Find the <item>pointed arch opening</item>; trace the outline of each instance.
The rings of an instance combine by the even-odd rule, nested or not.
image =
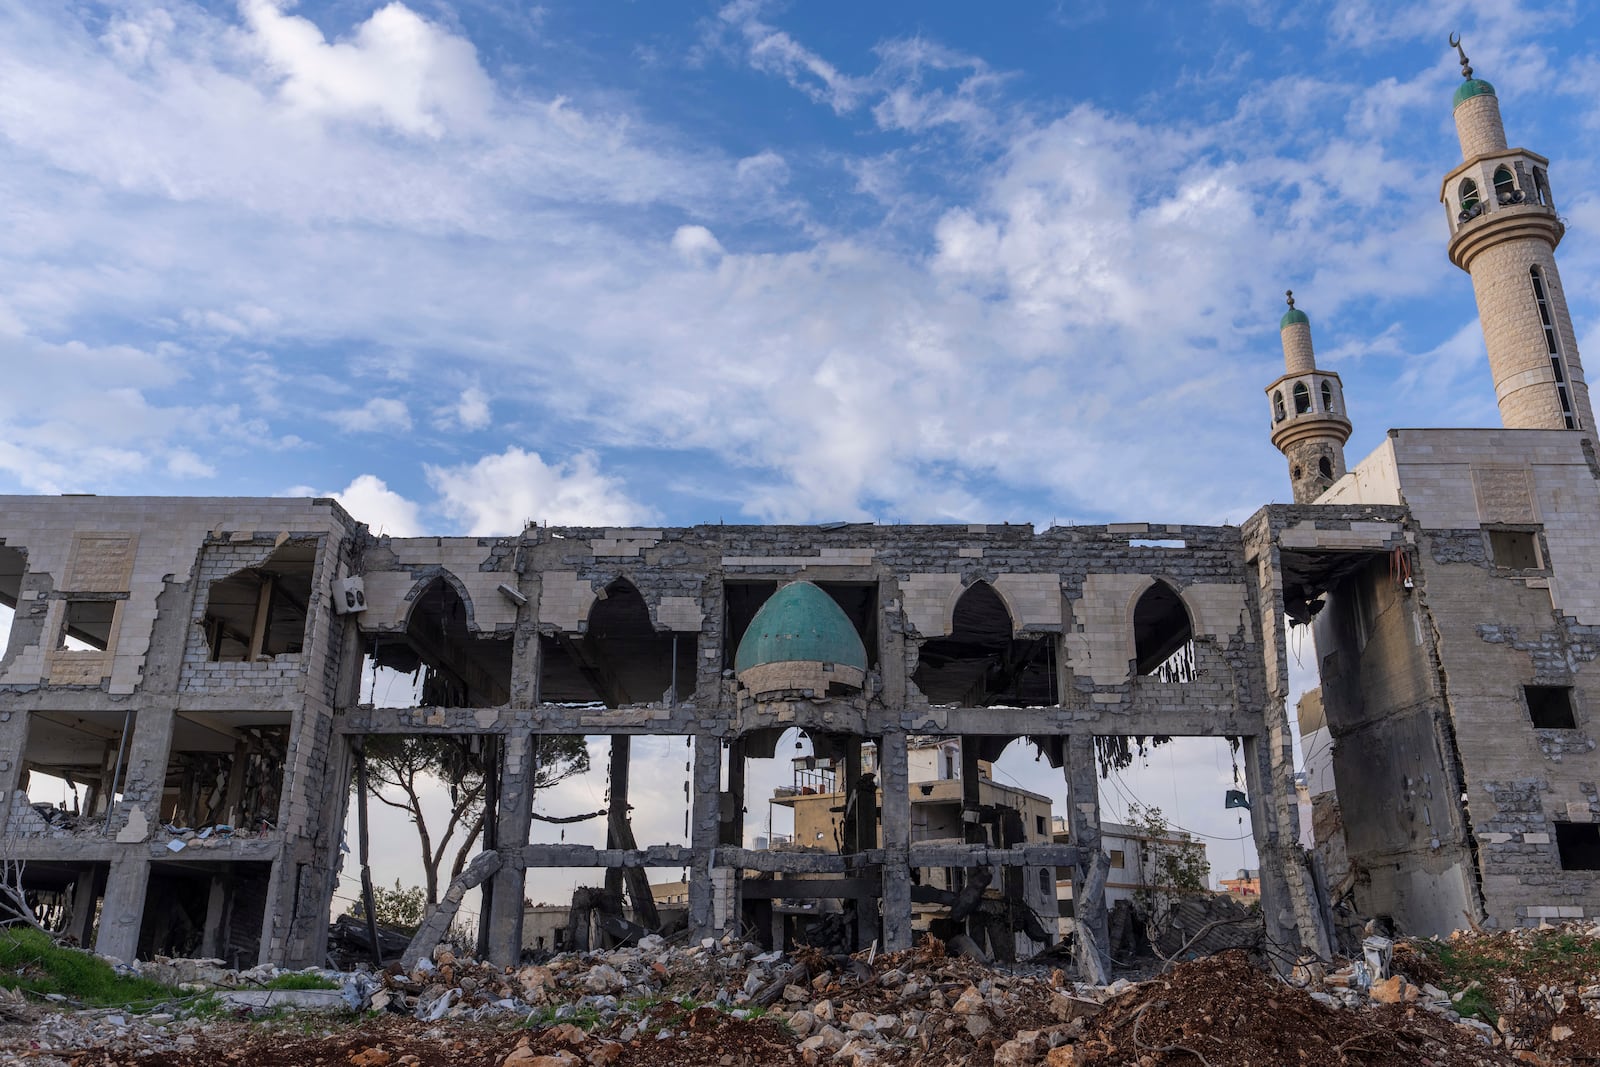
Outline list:
[[[1274,416],[1276,422],[1284,421],[1286,417],[1286,411],[1284,397],[1281,389],[1274,392],[1273,400]]]
[[[1195,678],[1195,661],[1192,623],[1186,607],[1177,591],[1165,581],[1158,579],[1141,595],[1135,606],[1133,616],[1136,673],[1142,676],[1152,676],[1166,682],[1186,682]]]
[[[1333,389],[1329,381],[1324,380],[1321,384],[1320,390],[1321,394],[1323,410],[1325,412],[1332,413],[1334,409]]]
[[[1493,175],[1493,179],[1497,202],[1502,205],[1514,203],[1520,201],[1522,197],[1517,187],[1515,177],[1509,167],[1503,165],[1496,168]]]
[[[594,703],[616,708],[628,704],[673,703],[694,691],[698,634],[657,631],[643,595],[630,580],[621,577],[608,584],[592,605],[583,635],[559,633],[541,635],[541,701],[553,703]]]
[[[1293,389],[1293,400],[1295,413],[1299,415],[1312,411],[1312,403],[1309,389],[1304,382],[1298,382]]]
[[[419,677],[411,693],[420,705],[442,707],[493,707],[509,702],[512,665],[512,642],[509,635],[479,635],[470,628],[471,610],[452,576],[440,572],[427,581],[413,597],[404,634],[379,634],[373,638],[372,658],[374,703],[380,684],[377,668]]]
[[[911,679],[931,703],[976,707],[996,705],[1019,707],[1054,706],[1058,701],[1055,672],[1055,642],[1052,634],[1029,640],[1015,639],[1013,619],[1002,598],[987,581],[975,581],[961,596],[954,607],[951,635],[926,641],[921,645],[917,669]]]
[[[1548,183],[1547,173],[1544,168],[1535,166],[1533,170],[1533,182],[1538,202],[1544,206],[1554,208],[1553,200]]]
[[[1319,471],[1324,479],[1332,480],[1334,477],[1334,469],[1330,457],[1326,456],[1321,456],[1318,461]]]
[[[1472,178],[1464,178],[1458,186],[1459,221],[1464,223],[1481,213],[1482,207],[1477,183]]]

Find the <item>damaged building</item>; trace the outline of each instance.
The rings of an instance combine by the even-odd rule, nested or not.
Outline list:
[[[0,665],[0,802],[5,855],[31,892],[58,900],[64,929],[110,956],[209,955],[234,963],[322,964],[347,827],[345,813],[367,739],[383,734],[467,737],[489,762],[485,847],[445,892],[411,951],[446,929],[467,893],[480,893],[484,947],[501,964],[518,958],[529,869],[592,867],[606,907],[650,926],[649,869],[687,870],[687,923],[697,938],[752,927],[775,941],[806,937],[809,910],[847,947],[909,948],[919,908],[942,907],[941,928],[998,950],[1012,939],[1050,941],[1055,874],[1072,881],[1080,970],[1097,979],[1108,969],[1099,774],[1144,739],[1231,738],[1241,752],[1267,935],[1277,944],[1328,956],[1335,897],[1420,934],[1600,914],[1600,765],[1587,719],[1600,698],[1590,665],[1600,646],[1600,478],[1589,402],[1553,251],[1563,232],[1541,155],[1507,147],[1494,92],[1464,63],[1455,112],[1465,160],[1443,181],[1452,259],[1474,278],[1504,428],[1393,431],[1369,458],[1347,469],[1342,448],[1352,432],[1339,375],[1316,366],[1308,316],[1292,305],[1281,324],[1286,373],[1267,388],[1273,442],[1288,457],[1295,504],[1265,507],[1240,526],[1160,525],[699,526],[655,529],[527,527],[500,537],[380,537],[330,499],[0,498],[0,601],[16,612]],[[1290,725],[1289,643],[1295,627],[1314,630],[1325,728],[1348,861],[1327,872],[1301,848]],[[746,762],[772,758],[795,730],[828,769],[827,848],[745,848]],[[539,736],[607,736],[612,750],[606,848],[569,844],[531,814]],[[682,738],[690,764],[683,840],[637,841],[626,814],[632,737]],[[1051,813],[982,789],[981,767],[1020,743],[1060,770],[1067,843],[1028,822]],[[909,777],[914,753],[930,747],[961,766],[935,776],[919,823]],[[419,691],[393,708],[362,689],[370,668],[417,674]],[[30,774],[66,779],[77,797],[68,811],[28,803]]]

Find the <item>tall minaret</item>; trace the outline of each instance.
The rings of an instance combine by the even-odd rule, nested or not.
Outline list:
[[[1289,307],[1279,323],[1286,373],[1266,388],[1272,412],[1272,444],[1288,458],[1295,504],[1312,503],[1346,471],[1343,448],[1351,432],[1351,424],[1345,416],[1342,384],[1337,373],[1316,369],[1308,316],[1296,308],[1292,291],[1285,293]]]
[[[1495,89],[1474,76],[1458,37],[1452,35],[1450,44],[1458,50],[1464,80],[1454,95],[1454,116],[1464,161],[1444,177],[1441,190],[1451,234],[1448,250],[1451,261],[1471,275],[1504,427],[1595,430],[1576,340],[1553,253],[1565,230],[1555,210],[1547,176],[1548,159],[1523,148],[1508,148]]]

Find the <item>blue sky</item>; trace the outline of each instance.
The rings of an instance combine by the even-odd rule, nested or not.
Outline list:
[[[1321,361],[1344,375],[1359,459],[1391,425],[1486,425],[1496,420],[1468,279],[1446,261],[1438,180],[1459,158],[1448,106],[1458,74],[1445,36],[1461,31],[1478,72],[1498,86],[1511,140],[1551,156],[1553,190],[1571,228],[1559,256],[1582,347],[1593,347],[1597,284],[1596,24],[1584,5],[1332,4],[705,4],[456,2],[7,4],[0,17],[0,356],[13,387],[0,402],[0,491],[213,494],[339,493],[359,516],[391,532],[512,533],[527,518],[570,523],[741,521],[1236,521],[1289,492],[1282,461],[1268,444],[1265,386],[1281,368],[1275,324],[1288,286],[1311,315]]]

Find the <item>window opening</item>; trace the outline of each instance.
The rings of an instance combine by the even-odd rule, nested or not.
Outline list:
[[[1514,177],[1510,169],[1502,165],[1496,169],[1493,176],[1497,202],[1502,205],[1520,203],[1524,198],[1523,194],[1517,189]]]
[[[546,658],[542,666],[541,701],[557,703],[602,703],[611,708],[632,704],[669,703],[689,697],[694,693],[698,634],[657,631],[642,593],[629,581],[621,577],[610,584],[592,606],[582,636],[559,633],[541,635]]]
[[[1556,822],[1554,826],[1558,854],[1561,867],[1566,870],[1600,870],[1600,824],[1588,823]]]
[[[1319,471],[1323,478],[1331,480],[1334,476],[1334,471],[1333,466],[1329,457],[1324,456],[1319,458],[1318,463]]]
[[[15,611],[20,595],[21,579],[26,570],[26,557],[22,551],[0,545],[0,664],[5,662]]]
[[[1553,199],[1548,184],[1547,174],[1544,168],[1535,166],[1533,170],[1533,179],[1535,190],[1539,203],[1545,206],[1553,208]]]
[[[1053,706],[1056,702],[1054,635],[1043,635],[1035,639],[1015,639],[1012,616],[1001,597],[986,581],[974,582],[958,599],[953,614],[951,635],[923,642],[913,681],[931,703],[975,707],[999,705],[1017,707]]]
[[[1475,181],[1469,178],[1464,178],[1458,187],[1458,195],[1460,206],[1459,221],[1463,223],[1471,220],[1482,212],[1477,185]]]
[[[453,583],[442,573],[431,579],[413,599],[404,635],[376,635],[371,649],[373,668],[421,676],[417,692],[421,705],[439,707],[493,707],[509,702],[513,645],[509,635],[480,635],[469,629],[467,605]]]
[[[1309,390],[1303,382],[1295,385],[1293,391],[1294,408],[1297,415],[1312,411],[1312,405]]]
[[[1540,564],[1536,535],[1529,531],[1490,529],[1488,533],[1492,560],[1498,569],[1538,569]]]
[[[116,600],[69,600],[66,605],[65,618],[57,648],[69,651],[104,651],[108,648],[117,605]]]
[[[1109,850],[1110,866],[1114,869],[1124,869],[1126,864],[1125,851],[1120,849]]]
[[[1568,378],[1564,371],[1564,361],[1562,357],[1558,333],[1555,326],[1543,274],[1537,265],[1530,269],[1532,287],[1540,317],[1566,429],[1579,429],[1569,391]]]
[[[1191,620],[1179,594],[1169,584],[1158,580],[1140,597],[1135,607],[1133,618],[1136,674],[1154,676],[1164,682],[1189,682],[1195,677],[1195,658]]]
[[[1274,409],[1275,421],[1282,422],[1286,417],[1286,413],[1283,394],[1281,390],[1274,392]]]
[[[1324,380],[1321,384],[1321,393],[1323,410],[1330,413],[1334,411],[1333,398],[1333,391],[1330,382]]]
[[[212,662],[250,662],[268,657],[302,652],[318,544],[314,540],[289,541],[271,553],[261,564],[239,571],[209,585],[203,625]]]
[[[1572,700],[1572,689],[1568,686],[1539,686],[1532,685],[1523,687],[1524,698],[1534,727],[1540,729],[1573,729],[1577,727]]]

